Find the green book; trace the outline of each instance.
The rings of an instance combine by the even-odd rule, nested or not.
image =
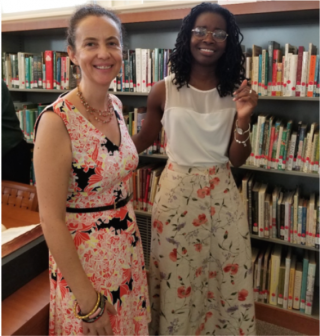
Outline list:
[[[286,140],[285,144],[283,157],[282,162],[282,170],[285,170],[287,159],[289,142],[290,140],[292,128],[292,124],[293,122],[291,119],[287,124],[287,131]]]
[[[30,89],[31,88],[30,81],[30,61],[29,57],[26,57],[25,60],[25,85],[27,89]]]
[[[301,286],[300,303],[300,311],[304,313],[305,313],[305,304],[306,298],[307,284],[308,268],[309,264],[308,251],[306,250],[304,251],[303,264],[302,282]]]

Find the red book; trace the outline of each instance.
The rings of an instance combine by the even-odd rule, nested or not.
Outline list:
[[[45,54],[45,58],[46,76],[46,89],[53,89],[53,51],[51,50],[46,50],[44,56]]]

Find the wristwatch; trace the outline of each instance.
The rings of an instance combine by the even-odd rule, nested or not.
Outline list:
[[[249,122],[249,126],[247,130],[245,132],[242,128],[238,127],[238,120],[236,120],[236,132],[240,135],[242,135],[246,133],[250,132],[251,125],[250,124]]]

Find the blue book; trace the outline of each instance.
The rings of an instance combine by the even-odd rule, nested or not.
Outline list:
[[[303,265],[302,282],[301,286],[300,303],[300,311],[304,313],[305,313],[305,303],[306,299],[307,283],[308,267],[309,265],[308,252],[306,249],[304,252]]]
[[[302,245],[306,245],[306,232],[307,214],[307,205],[308,201],[306,200],[304,200],[302,210],[302,226],[301,243]]]
[[[57,84],[56,87],[57,89],[61,89],[61,58],[60,56],[57,60],[57,65],[56,72],[57,70],[56,76],[56,80]]]

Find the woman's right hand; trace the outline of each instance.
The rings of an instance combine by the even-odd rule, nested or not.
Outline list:
[[[85,335],[114,335],[113,332],[110,319],[109,317],[109,313],[113,315],[117,315],[117,312],[113,305],[111,304],[106,300],[105,303],[105,309],[103,315],[96,321],[92,323],[88,323],[82,322],[83,327],[83,331]]]

